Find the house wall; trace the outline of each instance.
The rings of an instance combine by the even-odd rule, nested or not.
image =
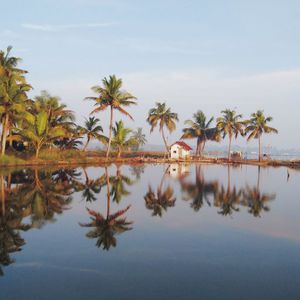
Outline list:
[[[172,146],[170,150],[171,152],[171,158],[174,159],[185,158],[189,156],[190,155],[190,151],[188,151],[179,146],[179,145],[176,144]]]

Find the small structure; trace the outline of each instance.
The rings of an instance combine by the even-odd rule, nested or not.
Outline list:
[[[171,159],[185,159],[190,157],[191,152],[192,148],[184,142],[182,141],[178,141],[176,142],[170,146],[170,155]]]

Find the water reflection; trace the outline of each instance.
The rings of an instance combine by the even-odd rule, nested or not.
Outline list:
[[[206,169],[202,165],[179,166],[171,165],[163,169],[159,181],[155,186],[155,178],[143,177],[145,170],[145,166],[132,166],[127,170],[118,164],[114,169],[110,167],[97,168],[98,177],[90,177],[88,168],[62,168],[57,170],[45,169],[28,169],[16,170],[12,172],[0,172],[0,194],[1,198],[0,213],[0,267],[7,266],[15,261],[10,254],[21,251],[26,242],[22,236],[24,231],[35,229],[41,229],[48,224],[56,222],[56,216],[63,215],[64,211],[71,209],[73,197],[76,193],[85,201],[83,205],[87,205],[87,212],[91,222],[79,224],[90,229],[86,234],[88,238],[96,240],[96,246],[104,250],[109,250],[117,246],[117,236],[132,229],[133,221],[128,221],[126,215],[132,205],[123,205],[123,198],[129,198],[136,184],[143,195],[145,208],[150,211],[152,216],[163,217],[179,201],[188,202],[193,211],[200,213],[204,207],[216,210],[218,216],[232,216],[243,210],[255,217],[262,217],[263,213],[270,212],[270,202],[276,198],[276,193],[266,193],[261,191],[261,170],[259,166],[255,176],[254,185],[246,183],[239,186],[236,181],[232,180],[232,167],[227,167],[226,178],[224,182],[215,177],[207,179]],[[104,204],[100,198],[104,195],[106,199],[103,212],[91,208],[92,205]],[[141,184],[142,178],[146,178],[146,185]],[[139,199],[133,199],[132,206],[136,204]],[[112,212],[112,205],[116,207],[116,211]],[[2,269],[0,268],[0,275],[4,275]],[[121,210],[117,207],[121,205]]]
[[[94,228],[85,235],[89,238],[96,239],[96,246],[104,250],[108,250],[112,247],[116,247],[117,243],[116,236],[132,229],[133,228],[129,226],[134,222],[127,221],[125,217],[121,218],[129,209],[130,205],[125,208],[114,213],[111,213],[111,196],[113,196],[113,199],[117,199],[117,203],[121,201],[122,196],[129,193],[123,188],[123,181],[127,182],[131,182],[129,178],[125,176],[122,176],[121,172],[120,167],[117,167],[117,172],[116,176],[109,176],[108,171],[106,166],[105,171],[105,175],[107,191],[106,196],[107,200],[106,209],[106,215],[104,216],[100,213],[93,210],[86,208],[90,216],[91,222],[86,224],[79,224],[83,227],[89,227]],[[110,189],[112,184],[112,191]]]
[[[175,205],[176,199],[174,196],[174,192],[173,188],[169,185],[168,186],[164,188],[164,180],[165,180],[168,169],[163,173],[160,183],[157,188],[156,191],[151,187],[153,186],[149,185],[148,190],[145,196],[144,195],[145,204],[146,208],[153,211],[151,216],[157,216],[162,217],[163,213],[167,211],[167,208],[176,206]]]

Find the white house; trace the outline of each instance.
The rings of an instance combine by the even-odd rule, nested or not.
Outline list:
[[[178,141],[176,142],[170,146],[170,155],[171,159],[185,159],[189,157],[191,153],[192,148],[184,142],[182,141]]]

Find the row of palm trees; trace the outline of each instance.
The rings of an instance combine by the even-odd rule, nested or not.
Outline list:
[[[259,110],[255,113],[252,114],[250,119],[243,120],[241,114],[237,114],[235,110],[226,109],[221,112],[222,116],[217,118],[215,126],[211,126],[215,117],[207,118],[203,111],[199,110],[193,115],[193,119],[185,121],[185,123],[188,127],[184,128],[183,131],[182,139],[196,139],[196,155],[202,156],[206,142],[209,141],[214,141],[218,142],[227,136],[229,140],[228,151],[228,158],[230,160],[232,140],[240,135],[243,136],[247,136],[247,140],[258,139],[259,143],[259,161],[262,158],[261,141],[263,134],[274,133],[278,133],[277,129],[273,128],[268,125],[272,120],[272,117],[266,117],[263,111]],[[150,110],[147,120],[151,127],[151,133],[156,126],[158,126],[162,136],[165,146],[167,152],[169,152],[169,147],[165,135],[165,130],[168,130],[171,134],[176,128],[176,122],[178,122],[178,114],[171,111],[171,109],[164,103],[157,102],[155,107]]]
[[[83,144],[81,139],[86,136],[86,141],[82,148],[86,150],[91,140],[98,140],[106,146],[106,159],[110,154],[111,148],[115,149],[119,158],[124,150],[137,150],[146,143],[146,137],[141,128],[134,132],[125,126],[122,120],[115,122],[114,116],[116,111],[133,120],[132,115],[128,112],[127,108],[133,105],[137,105],[137,98],[122,88],[123,84],[122,80],[113,75],[103,79],[101,85],[92,86],[92,90],[95,94],[84,99],[93,101],[94,107],[91,111],[91,116],[106,110],[109,110],[108,136],[104,136],[99,117],[92,116],[85,120],[84,126],[80,126],[75,123],[74,113],[66,108],[59,98],[55,97],[44,91],[33,99],[29,99],[27,94],[32,88],[27,82],[25,76],[27,71],[17,68],[21,59],[10,55],[12,47],[8,47],[6,51],[0,51],[0,118],[2,131],[0,137],[1,151],[2,157],[6,152],[7,144],[11,146],[15,143],[26,142],[35,149],[35,155],[38,159],[41,148],[50,147],[58,147],[62,149],[73,149]],[[213,127],[214,117],[208,119],[202,111],[198,111],[193,115],[193,119],[185,122],[186,126],[183,130],[182,139],[196,139],[196,155],[202,156],[207,141],[219,141],[227,136],[229,140],[228,151],[228,160],[230,157],[232,140],[240,135],[247,136],[247,140],[258,139],[259,143],[259,160],[261,160],[261,138],[264,133],[277,133],[276,129],[267,125],[272,121],[272,117],[266,117],[261,109],[251,115],[250,119],[243,120],[241,115],[234,110],[227,109],[221,112],[223,116],[216,118],[216,123]],[[176,128],[176,124],[179,120],[177,113],[173,112],[165,103],[157,102],[154,108],[150,109],[147,118],[151,133],[158,126],[167,153],[169,153],[169,147],[166,135],[166,130],[171,134]]]

